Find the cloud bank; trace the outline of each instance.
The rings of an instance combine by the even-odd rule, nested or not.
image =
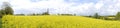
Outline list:
[[[24,13],[26,14],[31,13],[40,13],[45,12],[48,7],[49,9],[51,14],[57,14],[58,13],[63,14],[67,13],[72,14],[85,15],[93,15],[95,13],[99,13],[99,15],[114,15],[118,12],[120,11],[120,0],[1,0],[0,3],[1,6],[1,3],[5,1],[9,2],[12,6],[13,10],[14,8],[15,14]]]

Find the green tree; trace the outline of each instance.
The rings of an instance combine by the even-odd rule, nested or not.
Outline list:
[[[2,17],[4,15],[13,15],[14,11],[13,13],[13,10],[8,2],[3,2],[2,9],[0,9],[0,17]]]
[[[118,20],[120,20],[120,13],[119,11],[116,15],[115,19]]]
[[[1,12],[4,12],[3,16],[4,15],[13,15],[14,11],[13,10],[8,2],[3,2],[2,8],[3,6],[2,10],[5,10]]]
[[[47,12],[42,13],[42,15],[50,15],[49,12],[49,10],[47,8]]]
[[[13,15],[13,11],[11,7],[10,8],[9,6],[5,8],[5,14],[8,15]]]
[[[101,17],[97,14],[99,13],[95,13],[93,16],[94,18],[99,19]]]

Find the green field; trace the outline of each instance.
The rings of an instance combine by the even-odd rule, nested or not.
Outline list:
[[[79,16],[13,16],[7,15],[9,16],[4,16],[2,19],[2,28],[120,28],[120,22],[118,21],[112,21],[102,20],[85,17]]]

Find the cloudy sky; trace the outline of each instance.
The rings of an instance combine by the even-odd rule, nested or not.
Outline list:
[[[62,13],[67,14],[65,13],[74,14],[87,15],[91,15],[95,13],[99,13],[99,15],[113,15],[120,11],[120,0],[0,0],[0,5],[2,5],[2,2],[5,2],[3,1],[8,2],[12,5],[13,10],[14,8],[15,14],[26,13],[24,14],[33,13],[40,13],[45,12],[48,7],[49,9],[51,14],[55,14],[60,13],[61,14]]]

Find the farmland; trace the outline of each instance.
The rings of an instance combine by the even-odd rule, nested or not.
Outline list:
[[[79,16],[16,16],[6,15],[8,16],[4,16],[2,19],[2,28],[120,28],[119,25],[120,27],[120,22],[118,21],[110,21],[95,19],[90,18]]]

